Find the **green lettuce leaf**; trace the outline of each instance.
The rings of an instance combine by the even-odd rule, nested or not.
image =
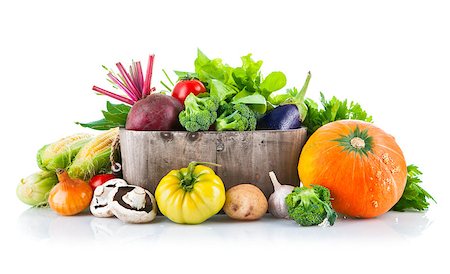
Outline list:
[[[199,80],[207,84],[211,80],[218,80],[228,85],[233,85],[235,84],[232,76],[233,68],[223,63],[221,59],[217,58],[212,60],[207,57],[201,50],[198,50],[198,54],[196,59],[194,62],[195,69],[195,73]]]
[[[254,111],[261,114],[265,113],[267,109],[267,103],[266,98],[257,92],[251,93],[244,90],[240,92],[233,98],[232,103],[236,104],[240,103],[241,104],[245,104],[247,105]]]
[[[267,94],[265,95],[268,96],[273,92],[281,89],[285,86],[287,81],[286,77],[284,73],[277,71],[279,72],[273,72],[271,73],[264,79],[260,85],[260,88],[263,94]]]
[[[218,96],[221,100],[239,102],[249,105],[252,109],[262,114],[265,113],[268,107],[273,108],[272,104],[268,103],[268,98],[272,92],[282,89],[286,84],[286,77],[283,73],[278,71],[270,73],[265,79],[261,73],[261,67],[264,62],[260,60],[256,61],[251,58],[251,53],[241,57],[242,64],[238,67],[232,67],[223,63],[220,58],[212,59],[208,58],[201,50],[198,50],[196,59],[194,63],[195,69],[195,74],[200,81],[204,82],[212,95]],[[232,93],[232,97],[228,95]],[[238,98],[233,98],[234,95]]]
[[[215,79],[211,79],[210,81],[209,79],[208,85],[210,89],[210,95],[219,98],[220,102],[228,100],[228,99],[233,97],[237,92],[237,90],[231,86],[226,84],[219,80]]]

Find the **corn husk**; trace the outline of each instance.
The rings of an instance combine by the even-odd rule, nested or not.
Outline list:
[[[38,165],[42,170],[49,171],[55,171],[58,169],[66,169],[72,162],[78,153],[84,145],[92,139],[92,135],[88,134],[76,134],[63,138],[56,142],[44,146],[38,151],[37,156],[37,161]]]
[[[49,171],[40,171],[29,176],[21,180],[16,190],[17,197],[23,202],[29,205],[36,206],[43,206],[47,205],[48,201],[48,197],[49,193],[53,187],[58,183],[58,179],[55,172]]]
[[[87,143],[83,147],[76,156],[69,168],[68,171],[69,176],[73,178],[77,178],[85,180],[89,180],[93,176],[101,171],[107,172],[106,171],[110,170],[111,164],[110,157],[114,140],[116,139],[119,133],[119,128],[113,128],[99,135]]]

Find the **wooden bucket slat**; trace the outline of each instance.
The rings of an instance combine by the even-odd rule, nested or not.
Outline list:
[[[305,128],[295,130],[281,131],[266,130],[243,132],[201,132],[193,133],[177,131],[169,132],[145,131],[129,131],[121,128],[120,135],[120,143],[124,178],[128,183],[145,187],[153,193],[162,177],[166,175],[170,170],[185,167],[192,161],[201,161],[219,163],[222,167],[212,167],[222,179],[227,189],[235,185],[245,183],[251,183],[259,187],[268,198],[273,191],[273,187],[268,176],[268,171],[274,171],[282,184],[300,185],[297,170],[297,166],[301,149],[305,143],[307,134]]]

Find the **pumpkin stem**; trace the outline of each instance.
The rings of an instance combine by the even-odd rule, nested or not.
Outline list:
[[[355,137],[350,140],[350,144],[356,149],[360,149],[365,147],[365,143],[364,140],[359,137]]]
[[[373,140],[372,136],[369,136],[368,129],[360,130],[358,126],[355,128],[350,130],[350,132],[346,135],[341,135],[341,138],[333,140],[337,142],[343,147],[343,151],[354,152],[363,155],[367,155],[367,153],[372,152]]]

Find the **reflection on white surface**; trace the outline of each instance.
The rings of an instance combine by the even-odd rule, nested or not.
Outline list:
[[[333,227],[301,227],[291,220],[276,219],[268,214],[261,220],[252,222],[238,222],[230,219],[224,215],[215,216],[201,225],[181,225],[173,223],[163,216],[159,216],[150,224],[126,224],[115,218],[97,218],[87,214],[69,217],[57,215],[47,208],[32,208],[23,212],[18,220],[18,229],[23,236],[38,240],[61,241],[96,241],[105,242],[110,241],[128,243],[150,241],[154,243],[182,243],[187,239],[193,239],[198,242],[219,241],[247,242],[258,241],[288,242],[297,241],[344,241],[348,239],[370,241],[400,241],[421,235],[432,223],[425,213],[410,212],[406,213],[390,212],[374,219],[349,219],[339,218]]]

